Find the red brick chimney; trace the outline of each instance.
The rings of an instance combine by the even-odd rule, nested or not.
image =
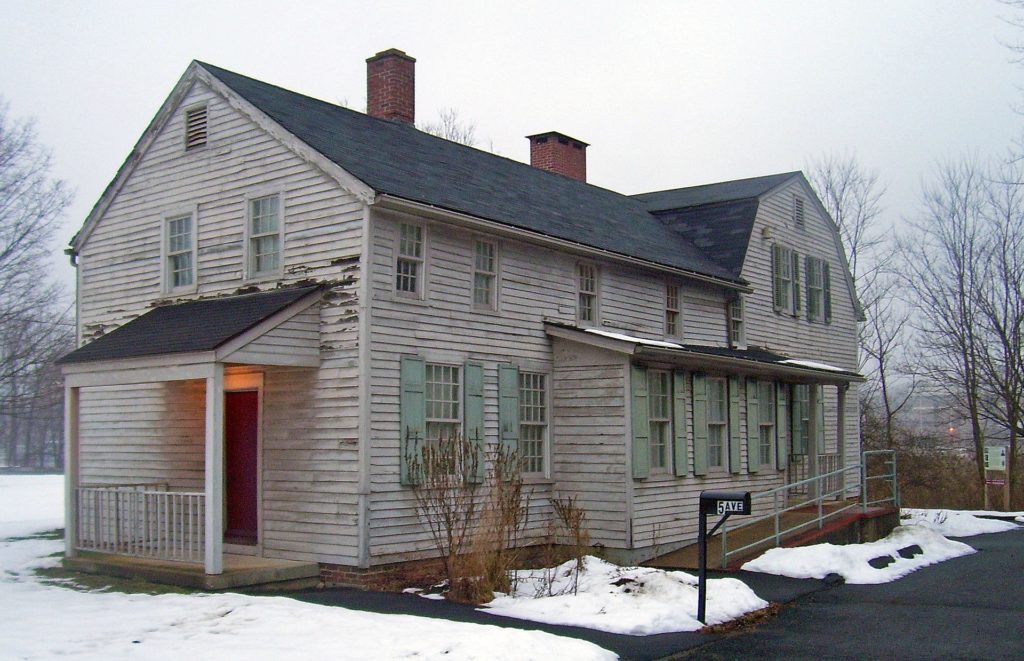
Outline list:
[[[398,49],[390,49],[378,53],[367,59],[367,114],[371,116],[412,125],[415,123],[415,59]]]
[[[553,131],[534,135],[527,136],[530,142],[530,162],[533,167],[564,175],[586,183],[586,149],[588,144],[557,132]]]

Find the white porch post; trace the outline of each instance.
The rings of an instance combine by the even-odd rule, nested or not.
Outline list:
[[[205,493],[206,497],[205,520],[205,573],[210,574],[221,574],[223,570],[223,538],[224,478],[224,370],[223,363],[214,363],[212,375],[206,378],[205,468]]]
[[[838,459],[838,469],[845,468],[846,460],[845,433],[846,411],[846,401],[848,384],[842,384],[836,386],[837,396],[837,428],[836,432]],[[847,486],[847,473],[842,473],[843,489],[842,498],[846,497],[845,487]]]
[[[819,477],[821,468],[819,465],[818,446],[819,421],[818,416],[819,397],[817,383],[808,385],[808,437],[806,441],[807,445],[808,469],[809,477]],[[820,482],[815,481],[809,485],[809,497],[816,498],[824,491],[820,487]]]
[[[78,534],[78,525],[77,490],[79,482],[79,394],[80,388],[66,385],[64,391],[64,459],[65,491],[65,557],[69,558],[77,556]]]

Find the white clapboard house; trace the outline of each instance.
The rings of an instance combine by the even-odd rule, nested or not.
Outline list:
[[[630,196],[586,184],[585,143],[554,131],[530,136],[531,166],[430,135],[414,127],[414,59],[392,49],[368,59],[368,113],[364,114],[199,62],[192,62],[89,215],[68,250],[77,266],[79,348],[61,360],[66,387],[67,555],[84,566],[111,558],[126,567],[172,566],[208,578],[247,568],[274,567],[335,582],[351,582],[398,563],[431,557],[433,547],[417,513],[407,470],[408,440],[458,432],[487,446],[517,448],[532,501],[527,540],[543,541],[551,522],[550,498],[572,496],[585,508],[591,539],[613,558],[636,561],[694,542],[698,493],[703,489],[772,490],[860,462],[856,388],[858,304],[837,229],[800,171]],[[845,485],[854,495],[860,487],[855,475]]]

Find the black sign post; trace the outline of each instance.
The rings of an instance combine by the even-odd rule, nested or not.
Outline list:
[[[715,533],[732,514],[749,515],[751,511],[751,492],[702,491],[699,497],[699,522],[698,541],[699,563],[698,606],[697,620],[706,625],[707,537]],[[722,517],[709,532],[707,528],[707,514],[721,515]]]

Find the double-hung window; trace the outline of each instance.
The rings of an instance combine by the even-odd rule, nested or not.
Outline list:
[[[495,243],[482,240],[476,240],[474,250],[473,289],[473,307],[491,310],[496,309],[497,255]]]
[[[794,384],[792,388],[791,417],[792,415],[791,429],[792,445],[791,450],[793,455],[808,455],[808,450],[810,427],[810,405],[809,386],[805,384]]]
[[[791,249],[775,243],[772,247],[773,297],[773,307],[776,312],[798,316],[801,309],[801,302],[799,280],[799,254]]]
[[[659,471],[669,468],[669,457],[672,434],[672,421],[671,417],[672,403],[670,373],[666,371],[654,370],[648,370],[648,414],[649,432],[650,466],[652,470]]]
[[[460,402],[460,371],[458,366],[427,363],[425,367],[425,403],[426,407],[425,424],[426,438],[428,442],[436,442],[441,439],[450,440],[456,437],[461,431]]]
[[[519,372],[519,419],[520,427],[519,450],[522,472],[526,474],[544,474],[545,468],[547,425],[547,404],[546,375],[541,373]]]
[[[821,321],[823,317],[823,296],[824,290],[822,260],[808,256],[805,260],[805,272],[807,307],[807,320],[812,321]]]
[[[276,194],[249,200],[248,262],[250,277],[277,273],[281,270],[282,262],[281,250],[282,246],[281,196]]]
[[[424,239],[422,226],[409,223],[401,223],[399,229],[399,238],[398,253],[396,263],[396,291],[400,294],[420,298],[423,292],[424,262]]]
[[[728,391],[726,378],[712,377],[707,379],[707,421],[708,433],[707,458],[709,470],[721,470],[725,468],[725,452],[728,446]]]
[[[192,213],[168,218],[166,222],[166,235],[165,239],[166,253],[166,267],[165,279],[167,291],[171,292],[192,287],[195,283],[195,231]]]
[[[679,286],[670,284],[666,286],[665,323],[665,333],[667,337],[676,338],[680,338],[682,334],[681,323],[680,290]]]
[[[775,383],[770,381],[758,381],[757,385],[758,391],[757,397],[758,401],[759,422],[758,453],[761,466],[769,466],[773,464],[774,447],[776,436],[776,414]]]
[[[579,263],[577,267],[578,313],[578,321],[585,325],[596,325],[598,321],[598,272],[597,267],[591,264]]]
[[[732,348],[744,348],[746,343],[745,338],[744,307],[744,302],[741,294],[736,294],[734,298],[729,302],[728,308],[729,343]]]

